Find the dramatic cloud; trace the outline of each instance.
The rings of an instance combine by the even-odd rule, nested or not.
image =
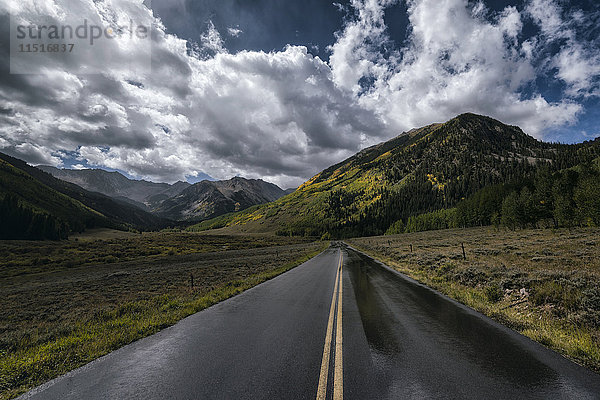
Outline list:
[[[527,12],[540,27],[543,34],[543,44],[560,46],[560,50],[548,60],[549,71],[566,84],[566,94],[572,97],[582,96],[587,97],[600,95],[600,39],[589,42],[578,39],[575,28],[579,25],[586,25],[587,21],[581,11],[565,12],[555,2],[548,0],[534,0],[527,6]],[[565,21],[561,18],[565,14]]]
[[[522,89],[535,82],[537,75],[536,67],[538,54],[542,52],[544,44],[531,41],[519,42],[518,38],[523,26],[523,17],[515,7],[508,7],[492,16],[481,2],[471,8],[466,0],[425,0],[408,2],[408,11],[411,30],[407,47],[386,54],[381,50],[390,47],[384,24],[384,10],[390,1],[356,1],[352,3],[359,11],[357,20],[349,23],[333,47],[331,62],[336,84],[360,94],[360,104],[376,112],[395,130],[402,130],[436,121],[443,121],[465,111],[470,111],[493,116],[506,122],[520,125],[530,134],[542,137],[545,129],[574,122],[582,107],[568,97],[558,102],[549,102],[538,93],[523,96]],[[593,59],[587,54],[570,68],[559,69],[557,76],[571,84],[569,94],[575,94],[589,87],[590,78],[598,74],[588,63]],[[541,25],[548,24],[553,33],[551,40],[563,30],[560,12],[544,7],[544,21],[536,20]],[[556,65],[565,57],[571,62],[577,57],[578,47],[566,42],[564,49],[556,56]]]
[[[483,113],[523,127],[527,132],[542,138],[547,129],[573,124],[582,110],[582,101],[599,95],[600,55],[597,44],[578,36],[578,27],[590,22],[581,13],[566,11],[550,0],[534,0],[521,8],[509,7],[494,13],[482,3],[469,3],[465,0],[429,0],[407,1],[409,32],[404,43],[395,43],[388,35],[385,10],[397,3],[393,0],[352,0],[346,22],[331,46],[329,62],[310,54],[305,46],[289,46],[279,51],[228,51],[224,37],[246,36],[236,25],[219,32],[211,20],[196,42],[173,36],[140,0],[7,0],[0,7],[2,57],[0,64],[0,150],[36,163],[59,165],[66,159],[75,159],[77,168],[88,165],[122,170],[132,175],[160,181],[173,181],[206,173],[218,179],[239,175],[264,178],[285,187],[299,184],[313,174],[363,148],[417,126],[442,121],[466,111]],[[9,74],[8,13],[22,23],[82,24],[83,20],[120,32],[120,37],[100,40],[92,47],[63,57],[35,54],[41,74]],[[565,85],[560,99],[548,100],[535,86],[541,74]],[[152,35],[144,40],[132,38],[126,26],[131,22],[149,27]],[[527,38],[522,33],[527,21],[539,27],[540,34]]]
[[[244,32],[240,29],[231,27],[227,29],[229,35],[233,37],[238,37]]]
[[[208,24],[207,32],[200,36],[201,42],[204,48],[214,53],[214,54],[227,52],[224,46],[224,42],[219,33],[216,29],[211,20]]]
[[[15,75],[19,84],[0,87],[3,109],[11,111],[0,115],[1,149],[36,163],[60,164],[61,151],[76,151],[80,160],[92,165],[124,170],[130,174],[152,179],[172,181],[204,172],[217,178],[227,178],[236,175],[265,178],[285,186],[298,184],[316,171],[360,149],[366,142],[385,139],[384,126],[376,116],[357,105],[357,100],[334,85],[329,65],[308,53],[306,47],[290,46],[283,51],[269,53],[243,51],[233,55],[227,53],[220,35],[211,23],[198,48],[166,32],[158,20],[154,22],[152,36],[152,72],[131,65],[144,57],[130,59],[138,44],[130,41],[105,41],[103,51],[113,51],[93,60],[106,63],[102,74],[79,74],[80,68],[88,63],[88,55],[70,57],[69,64],[48,69],[45,75]],[[103,2],[90,2],[78,13],[103,26],[110,24],[108,18],[120,20],[126,18],[147,23],[147,9],[141,5],[132,9],[130,1],[113,1],[110,14],[103,12]],[[35,21],[40,8],[33,4],[17,2],[8,4],[25,21]],[[52,11],[53,15],[67,15],[70,1],[42,3],[44,13]],[[41,65],[51,65],[52,60],[40,58]]]

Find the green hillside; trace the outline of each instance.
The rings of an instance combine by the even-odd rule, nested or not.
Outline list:
[[[382,234],[398,220],[407,221],[410,217],[437,210],[451,208],[486,187],[508,183],[518,183],[534,177],[542,168],[552,172],[570,168],[599,156],[599,141],[570,145],[541,142],[526,134],[518,127],[506,125],[487,117],[471,114],[463,114],[443,124],[434,124],[407,132],[387,142],[365,149],[352,157],[321,172],[302,185],[297,191],[274,202],[198,224],[189,229],[196,230],[226,227],[230,230],[300,235],[316,235],[329,234],[340,237]]]
[[[0,153],[0,159],[29,176],[39,183],[84,205],[88,208],[97,212],[105,217],[100,225],[123,229],[132,228],[146,230],[150,230],[164,228],[172,224],[173,222],[153,215],[125,201],[112,198],[103,194],[86,190],[79,186],[69,182],[58,179],[36,167],[31,166],[23,161],[2,153]],[[36,200],[23,197],[29,201],[34,201]],[[78,219],[77,215],[71,219]],[[88,225],[87,221],[84,225]]]
[[[104,216],[79,202],[41,183],[36,179],[0,158],[0,195],[2,215],[2,238],[23,238],[32,239],[47,238],[56,239],[64,237],[71,231],[79,231],[96,226],[108,226],[109,222]],[[54,225],[44,233],[40,233],[40,228],[33,226],[24,226],[28,224]]]

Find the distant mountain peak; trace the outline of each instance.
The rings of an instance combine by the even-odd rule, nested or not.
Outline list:
[[[88,190],[101,193],[105,195],[127,201],[149,211],[162,201],[177,194],[191,185],[185,182],[178,182],[174,184],[160,183],[156,183],[143,180],[134,180],[128,178],[118,171],[108,171],[101,169],[84,169],[80,170],[68,169],[59,169],[54,167],[40,166],[39,168],[59,179],[78,185]]]
[[[259,179],[248,179],[237,176],[228,180],[218,181],[201,181],[183,190],[176,196],[164,201],[155,211],[158,215],[168,218],[179,220],[197,221],[211,218],[226,213],[242,210],[255,205],[267,203],[278,199],[287,193],[277,186]]]
[[[476,136],[479,134],[484,134],[488,135],[491,134],[503,136],[509,135],[510,137],[517,135],[523,137],[530,137],[522,131],[520,127],[506,124],[487,116],[470,113],[463,113],[443,124],[443,125],[448,126],[455,124],[460,126],[464,129]]]
[[[133,180],[116,171],[112,172],[96,169],[73,170],[42,166],[41,169],[58,178],[80,186],[88,190],[100,193],[129,203],[163,217],[175,220],[200,220],[230,212],[242,210],[248,207],[276,200],[287,193],[274,184],[266,182],[260,179],[248,179],[238,176],[223,181],[203,180],[193,184],[180,181],[173,184],[155,183],[142,180]]]

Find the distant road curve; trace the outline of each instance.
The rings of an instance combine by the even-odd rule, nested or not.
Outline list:
[[[43,385],[22,396],[23,399],[384,399],[451,399],[458,398],[493,399],[600,399],[600,376],[473,311],[397,273],[343,244],[337,244],[299,267],[230,299],[187,318],[172,327],[127,346],[83,367]]]

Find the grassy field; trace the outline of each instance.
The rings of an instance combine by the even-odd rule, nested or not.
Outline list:
[[[299,238],[280,238],[272,236],[208,235],[202,234],[170,232],[148,232],[141,234],[102,229],[70,237],[68,241],[55,242],[25,241],[0,241],[0,279],[19,275],[62,270],[93,264],[106,264],[139,259],[152,259],[167,256],[192,254],[200,252],[217,251],[232,249],[246,249],[309,242],[311,239]]]
[[[0,242],[0,362],[0,399],[12,398],[37,385],[84,364],[124,345],[154,333],[193,313],[232,296],[290,269],[318,253],[327,246],[326,242],[309,243],[305,240],[273,237],[215,236],[185,233],[146,233],[142,235],[99,231],[62,242]]]
[[[583,365],[600,373],[600,229],[496,231],[492,228],[475,228],[469,229],[436,231],[346,240],[349,244],[382,261],[399,271],[479,311]]]

